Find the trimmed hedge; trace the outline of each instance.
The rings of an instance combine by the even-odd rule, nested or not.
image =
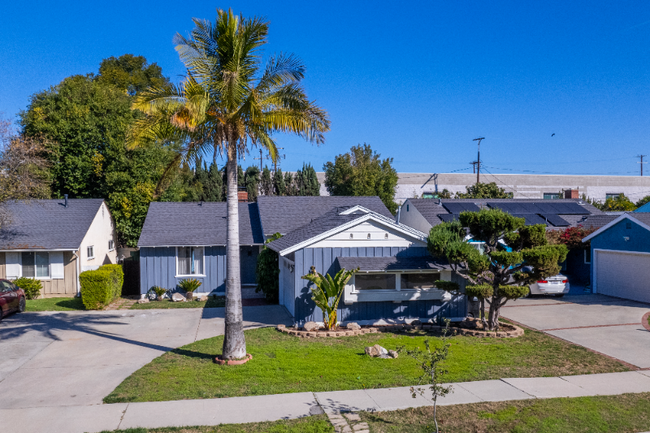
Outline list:
[[[114,265],[111,264],[102,266],[96,270],[82,272],[79,277],[81,286],[81,292],[82,300],[86,309],[91,310],[101,309],[117,298],[120,297],[124,280],[124,274],[121,265]]]
[[[26,299],[31,300],[36,299],[40,296],[40,292],[42,289],[42,285],[41,281],[31,278],[21,277],[12,282],[20,288],[25,292]]]

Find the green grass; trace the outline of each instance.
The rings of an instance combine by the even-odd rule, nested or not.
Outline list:
[[[145,310],[152,309],[166,309],[189,308],[210,308],[225,307],[225,297],[208,297],[208,301],[199,301],[173,302],[169,300],[157,301],[152,301],[148,303],[140,304],[134,304],[131,309]]]
[[[606,433],[616,433],[645,431],[650,430],[650,393],[609,396],[531,400],[511,402],[487,403],[438,407],[438,420],[441,432],[448,433],[482,432],[499,433]],[[361,413],[362,420],[368,422],[373,433],[430,433],[433,429],[432,407],[424,407],[389,412],[369,413]]]
[[[364,355],[364,346],[379,344],[388,349],[394,349],[403,345],[409,347],[424,346],[424,339],[439,340],[420,332],[367,334],[353,337],[304,339],[281,333],[271,327],[246,331],[247,349],[253,356],[252,361],[240,366],[219,366],[213,363],[213,357],[221,352],[223,336],[199,341],[162,355],[132,374],[104,399],[105,403],[156,401],[244,396],[312,391],[326,391],[413,385],[420,373],[413,359],[403,356],[397,359],[375,359]],[[452,382],[496,379],[507,377],[534,377],[626,371],[627,367],[616,361],[536,331],[526,330],[525,336],[513,339],[480,338],[461,336],[452,337],[451,355],[446,363],[449,373],[445,379]]]
[[[46,298],[31,300],[26,300],[26,311],[38,312],[41,311],[63,311],[86,310],[80,297],[56,297],[54,298]]]
[[[124,430],[116,430],[112,432],[105,431],[101,433],[210,433],[334,433],[334,428],[327,420],[326,415],[320,415],[294,420],[286,420],[271,422],[240,424],[231,424],[208,427],[155,428],[157,429],[151,429],[140,428]]]

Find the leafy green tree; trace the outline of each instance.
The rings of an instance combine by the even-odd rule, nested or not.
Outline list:
[[[349,153],[336,156],[334,162],[328,162],[323,166],[326,175],[325,184],[330,195],[341,196],[379,196],[388,209],[394,214],[398,206],[394,201],[395,191],[398,181],[397,171],[392,166],[393,158],[381,160],[379,154],[372,151],[370,145],[365,144],[352,147]]]
[[[248,196],[249,201],[256,201],[259,192],[260,174],[260,169],[256,166],[249,166],[246,170],[244,177],[244,182],[245,186]]]
[[[447,259],[453,271],[471,284],[466,287],[466,296],[477,297],[481,302],[481,319],[487,328],[495,331],[499,326],[500,309],[510,300],[525,296],[529,291],[528,285],[537,280],[558,274],[568,252],[566,245],[549,245],[546,236],[546,225],[525,226],[525,220],[511,215],[498,209],[485,209],[478,212],[462,212],[458,221],[443,223],[431,229],[428,239],[428,249],[433,256]],[[468,232],[475,241],[485,242],[484,255],[464,240]],[[489,304],[489,315],[486,323],[484,315],[484,301]],[[501,239],[512,251],[507,251],[500,243]]]
[[[217,202],[224,201],[224,187],[222,175],[216,163],[211,163],[204,180],[202,194],[200,199],[207,202]]]
[[[650,202],[650,195],[646,196],[641,199],[636,203],[636,207],[638,208]]]
[[[262,195],[269,196],[274,195],[274,187],[271,172],[268,167],[264,167],[261,174],[260,185],[260,192]]]
[[[309,274],[302,276],[301,278],[309,281],[314,284],[311,286],[312,298],[317,307],[322,310],[325,328],[328,330],[334,329],[338,326],[337,313],[337,308],[347,283],[358,269],[352,270],[340,269],[334,277],[328,274],[324,276],[316,271],[313,265]]]
[[[513,193],[504,191],[506,190],[500,187],[494,182],[489,183],[478,183],[466,187],[466,193],[462,193],[458,192],[455,194],[456,198],[467,199],[483,199],[487,198],[498,199],[508,199],[513,198]]]
[[[277,170],[273,175],[273,180],[274,194],[278,196],[283,196],[287,195],[287,189],[284,176],[281,169],[277,169]]]
[[[135,56],[131,54],[126,54],[119,57],[110,57],[105,59],[100,63],[99,74],[96,79],[100,83],[110,85],[126,91],[131,97],[151,86],[160,87],[169,85],[168,79],[162,75],[162,68],[155,63],[149,64],[144,56]]]
[[[295,188],[294,178],[292,174],[288,172],[284,174],[285,193],[284,195],[290,196],[294,196],[298,194]]]
[[[153,87],[137,96],[134,106],[147,114],[146,118],[136,124],[130,137],[131,145],[138,146],[153,140],[182,140],[184,144],[183,154],[186,158],[198,154],[219,150],[226,156],[227,190],[227,266],[225,332],[222,359],[240,359],[246,356],[241,299],[237,181],[237,158],[251,145],[265,148],[273,161],[277,159],[277,146],[271,135],[278,132],[286,132],[296,134],[313,143],[324,142],[324,133],[330,129],[327,113],[308,99],[301,85],[304,74],[304,66],[295,56],[283,54],[271,57],[264,67],[261,63],[261,48],[267,41],[268,23],[258,18],[249,19],[235,16],[232,11],[218,10],[215,23],[205,20],[194,19],[195,27],[188,38],[176,35],[177,50],[188,71],[186,80],[178,86]]]
[[[607,198],[602,209],[604,211],[631,211],[635,210],[637,206],[634,205],[623,193],[614,198]]]
[[[303,163],[302,170],[297,171],[294,179],[297,195],[302,196],[320,196],[320,186],[315,169],[309,164]]]
[[[266,300],[272,303],[277,303],[279,299],[279,276],[280,274],[278,253],[268,248],[266,244],[282,237],[280,233],[275,233],[266,240],[261,252],[258,256],[256,266],[256,293],[263,292]]]

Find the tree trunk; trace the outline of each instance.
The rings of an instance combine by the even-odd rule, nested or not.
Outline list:
[[[240,359],[246,357],[246,345],[243,328],[242,295],[241,291],[240,270],[239,226],[238,205],[237,158],[236,140],[230,139],[228,144],[227,157],[227,240],[226,263],[227,267],[225,319],[225,332],[222,357],[226,359]]]
[[[488,322],[488,326],[490,331],[494,331],[498,330],[499,326],[500,307],[501,299],[503,298],[497,297],[492,297],[489,311]]]

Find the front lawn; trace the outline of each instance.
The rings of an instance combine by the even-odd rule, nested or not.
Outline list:
[[[26,311],[38,312],[41,311],[63,311],[86,310],[80,297],[54,297],[52,298],[44,298],[32,300],[26,300]]]
[[[168,299],[160,301],[152,301],[148,303],[140,304],[136,303],[130,308],[139,310],[152,309],[165,309],[188,308],[212,308],[225,307],[225,297],[214,297],[210,296],[207,301],[195,301],[197,300],[182,302],[174,302]]]
[[[325,415],[321,415],[292,420],[284,420],[273,422],[269,422],[242,424],[230,424],[207,427],[205,426],[198,427],[162,428],[151,429],[139,428],[124,430],[116,430],[112,432],[105,431],[101,433],[334,433],[334,427],[330,424]]]
[[[645,431],[650,430],[650,393],[609,396],[545,399],[473,404],[438,407],[438,420],[441,430],[445,433],[486,432],[495,433],[531,433],[535,432],[554,433],[579,432],[589,433],[596,432],[616,433]],[[368,423],[373,433],[429,433],[433,430],[432,407],[425,407],[388,412],[361,413],[362,420]]]
[[[312,391],[328,391],[413,385],[419,373],[418,368],[413,360],[405,356],[394,359],[375,359],[364,355],[364,347],[379,344],[386,348],[424,346],[424,339],[439,340],[419,332],[406,334],[382,333],[340,338],[304,339],[281,333],[271,327],[246,331],[247,349],[254,357],[249,363],[239,366],[218,366],[213,363],[214,356],[221,353],[223,336],[199,341],[162,355],[132,374],[104,399],[105,403],[156,401],[244,396]],[[480,338],[461,336],[452,337],[451,355],[446,363],[449,373],[446,380],[453,382],[495,379],[506,377],[538,377],[626,371],[627,367],[614,360],[536,331],[526,330],[525,336],[513,339]]]

